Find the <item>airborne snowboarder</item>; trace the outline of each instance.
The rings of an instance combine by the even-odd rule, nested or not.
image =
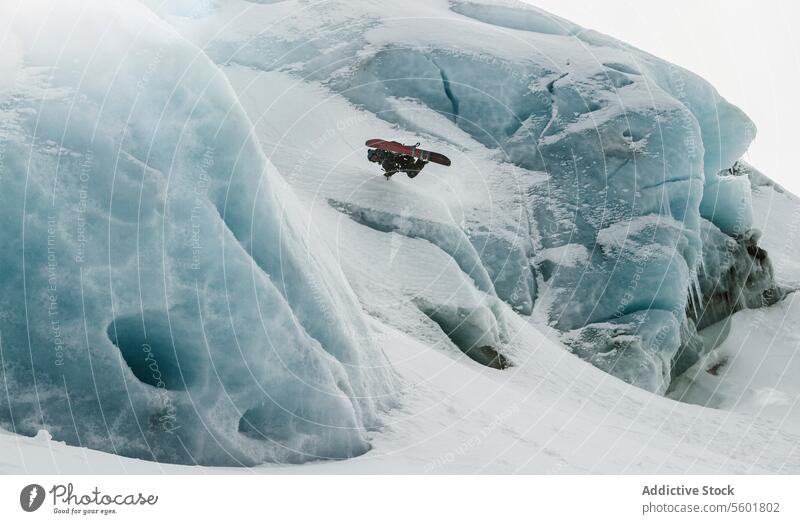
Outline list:
[[[384,175],[387,180],[393,175],[399,172],[405,172],[409,178],[415,178],[428,162],[434,162],[449,167],[450,161],[446,156],[418,148],[419,143],[413,146],[406,146],[397,142],[375,139],[371,139],[366,142],[367,146],[375,149],[368,149],[367,155],[369,162],[379,163],[384,170]]]
[[[415,178],[428,162],[419,159],[415,159],[410,156],[396,153],[375,148],[377,149],[368,149],[368,158],[370,162],[379,163],[384,170],[384,176],[388,179],[398,172],[405,172],[409,178]]]

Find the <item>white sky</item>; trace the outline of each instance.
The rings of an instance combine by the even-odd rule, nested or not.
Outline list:
[[[796,168],[800,154],[800,100],[796,100],[800,91],[800,33],[800,3],[793,0],[759,0],[755,1],[689,0],[654,1],[648,0],[524,0],[529,3],[586,27],[608,34],[697,73],[712,83],[724,97],[744,110],[757,125],[758,134],[748,153],[748,161],[796,194],[800,195],[800,169]]]

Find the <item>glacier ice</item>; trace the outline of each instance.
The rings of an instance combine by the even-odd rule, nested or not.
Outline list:
[[[550,323],[569,335],[564,340],[599,340],[598,336],[575,337],[575,330],[623,321],[639,311],[633,336],[650,362],[668,361],[658,370],[649,364],[621,372],[625,362],[614,364],[615,374],[662,392],[674,371],[686,368],[703,350],[694,324],[697,311],[686,315],[691,302],[702,303],[703,224],[705,220],[739,243],[752,229],[753,215],[748,181],[727,171],[743,154],[755,134],[755,125],[701,77],[607,36],[586,29],[532,7],[513,2],[442,1],[416,5],[414,20],[387,19],[379,6],[366,2],[326,2],[325,16],[300,16],[277,6],[246,8],[267,20],[282,21],[266,31],[243,20],[233,19],[233,28],[197,43],[220,65],[240,64],[258,71],[284,71],[323,84],[325,88],[393,124],[448,140],[451,132],[434,131],[418,116],[426,109],[438,113],[460,131],[521,170],[512,187],[489,173],[492,203],[502,208],[500,220],[474,208],[464,215],[461,226],[477,252],[456,258],[481,289],[492,292],[526,316],[544,310]],[[423,218],[412,227],[450,254],[461,231],[445,234],[440,225]],[[672,334],[656,344],[647,342],[660,326]],[[336,198],[338,209],[347,208],[346,198]],[[584,355],[588,346],[582,343],[573,350]],[[373,208],[359,214],[377,216]],[[622,243],[606,242],[612,235]],[[441,11],[450,10],[444,23]]]
[[[463,285],[453,288],[445,287],[445,293],[434,293],[429,283],[423,289],[411,294],[411,300],[422,313],[437,325],[442,331],[465,355],[486,366],[502,369],[509,366],[511,362],[498,350],[507,337],[503,314],[497,306],[494,284],[504,281],[489,276],[483,259],[465,233],[453,224],[401,214],[397,215],[377,209],[361,206],[352,202],[341,202],[331,199],[328,204],[358,223],[376,231],[400,235],[412,239],[424,239],[445,252],[473,284],[466,289],[474,288],[474,292],[468,291],[463,299],[453,289],[461,289]],[[495,253],[497,251],[483,247],[481,253]],[[409,282],[403,282],[407,292],[411,286]],[[535,285],[532,281],[521,285]],[[406,267],[407,272],[413,268]]]
[[[609,355],[610,339],[618,346],[620,323],[635,347],[628,356],[600,366],[633,383],[663,393],[674,372],[687,368],[704,350],[696,334],[697,311],[686,315],[691,301],[701,302],[710,273],[701,271],[708,223],[732,241],[750,243],[753,216],[748,179],[726,172],[742,156],[755,134],[755,127],[743,112],[723,99],[716,90],[699,76],[616,40],[520,3],[453,2],[428,3],[414,20],[386,20],[378,8],[364,2],[349,10],[339,3],[325,4],[335,17],[301,17],[281,11],[281,28],[261,32],[244,25],[203,45],[219,64],[237,63],[263,71],[288,71],[323,83],[331,91],[390,122],[416,131],[414,113],[423,107],[441,114],[463,133],[522,169],[515,192],[493,184],[492,202],[516,203],[525,213],[505,215],[515,227],[479,227],[481,215],[466,227],[496,294],[524,315],[542,309],[577,353],[598,364],[592,353]],[[445,30],[425,13],[445,7],[452,13]],[[436,235],[445,251],[459,232],[450,236]],[[545,182],[528,174],[545,172]],[[301,29],[320,38],[309,38],[295,31]],[[474,263],[469,261],[469,274],[476,275]],[[770,288],[768,273],[761,287]],[[482,271],[479,286],[487,290]]]
[[[773,267],[766,250],[758,246],[760,232],[753,228],[736,238],[730,237],[708,221],[704,220],[701,224],[701,234],[703,238],[703,259],[698,272],[699,300],[688,304],[689,314],[699,329],[714,324],[723,320],[744,308],[755,309],[772,305],[784,296],[785,291],[775,282]],[[748,183],[746,177],[741,177]]]
[[[575,354],[599,368],[632,384],[647,390],[662,393],[667,390],[676,352],[681,343],[679,324],[670,312],[654,309],[640,311],[615,318],[607,322],[591,324],[582,328],[565,332],[563,339]]]
[[[527,6],[523,9],[516,8],[512,5],[505,5],[499,3],[495,5],[488,5],[480,3],[458,1],[450,3],[450,7],[453,12],[496,26],[551,35],[568,36],[574,35],[580,32],[582,28],[566,20],[548,13],[533,6]]]
[[[479,290],[487,292],[493,291],[493,283],[480,259],[480,255],[464,233],[454,224],[429,219],[425,220],[414,216],[405,216],[392,213],[373,208],[367,208],[351,202],[341,202],[331,199],[329,202],[331,206],[352,218],[354,220],[373,229],[386,232],[397,232],[412,238],[422,238],[428,240],[438,246],[452,257],[465,273],[470,276]]]
[[[706,218],[727,235],[733,237],[742,237],[750,230],[753,220],[751,185],[747,176],[717,175],[705,185],[703,197],[700,206],[701,215]]]
[[[13,24],[0,55],[0,146],[2,150],[0,262],[0,325],[4,395],[0,399],[0,425],[29,436],[44,428],[57,440],[134,457],[191,464],[236,465],[351,457],[370,449],[366,430],[379,424],[379,411],[391,403],[395,376],[369,332],[354,294],[336,269],[338,261],[323,250],[295,197],[262,152],[229,85],[214,63],[138,2],[10,2],[0,9]]]
[[[572,43],[537,41],[541,59],[535,51],[524,61],[496,58],[488,61],[466,51],[436,48],[420,51],[388,46],[370,57],[348,83],[347,96],[379,113],[386,96],[410,96],[453,118],[454,123],[488,146],[500,147],[510,160],[529,169],[547,171],[548,182],[532,186],[528,203],[540,249],[549,250],[568,245],[582,245],[590,254],[585,264],[556,264],[543,259],[538,269],[544,284],[543,300],[551,302],[550,318],[560,329],[569,330],[620,318],[638,311],[647,311],[643,325],[654,325],[673,332],[655,344],[643,342],[633,368],[616,359],[613,373],[661,392],[669,382],[671,359],[682,353],[678,325],[688,323],[684,311],[691,276],[700,261],[702,245],[699,235],[700,218],[705,216],[728,234],[741,234],[750,227],[749,187],[739,180],[715,175],[741,156],[752,135],[752,123],[697,76],[638,52],[634,61],[631,49],[598,35],[580,36]],[[627,245],[608,250],[602,239],[612,229]],[[588,43],[604,63],[590,63],[578,46]],[[569,57],[560,64],[552,64],[551,56]],[[652,338],[641,329],[636,332],[641,339]],[[712,115],[722,115],[723,127]]]
[[[754,225],[753,185],[767,183],[739,160],[756,132],[751,121],[698,76],[629,46],[522,4],[433,0],[413,3],[415,18],[388,17],[380,4],[363,0],[323,2],[297,10],[295,2],[227,2],[145,1],[162,20],[133,1],[91,2],[75,38],[67,13],[83,12],[76,2],[35,2],[14,14],[14,29],[0,53],[0,203],[4,208],[0,318],[4,386],[15,393],[0,400],[0,423],[29,436],[43,427],[59,440],[136,457],[187,463],[235,464],[351,457],[369,449],[368,429],[380,424],[379,411],[392,403],[395,378],[366,324],[361,309],[429,343],[431,334],[480,363],[501,369],[515,362],[504,346],[510,337],[501,300],[531,322],[548,321],[575,355],[632,384],[661,393],[708,350],[696,331],[742,308],[770,304],[783,295]],[[457,159],[443,183],[430,171],[410,185],[365,182],[348,148],[373,129],[420,136]],[[295,193],[322,197],[316,204],[362,229],[347,241],[366,250],[385,247],[394,274],[367,268],[357,277],[324,248]],[[235,77],[271,94],[272,113],[243,96],[246,115],[228,81]],[[310,144],[317,165],[299,163],[313,131],[335,130],[328,156]],[[304,128],[303,140],[266,149],[265,137],[280,142],[303,126],[298,101],[320,120]],[[322,125],[325,96],[348,108]],[[398,279],[397,289],[369,281],[377,277]],[[376,302],[384,291],[401,313]],[[36,8],[56,11],[46,21],[32,14]]]

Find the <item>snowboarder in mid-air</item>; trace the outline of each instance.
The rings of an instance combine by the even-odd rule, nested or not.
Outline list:
[[[393,175],[399,172],[405,172],[409,178],[415,178],[427,163],[421,159],[416,159],[408,155],[391,152],[375,148],[377,149],[368,149],[368,158],[370,162],[379,163],[384,171],[384,176],[388,179]]]
[[[367,155],[369,161],[380,164],[384,171],[384,175],[387,180],[393,175],[399,172],[405,172],[410,179],[416,177],[429,161],[449,167],[451,163],[447,157],[439,153],[419,149],[419,143],[413,146],[407,146],[397,142],[374,139],[366,140],[365,145],[369,147]]]

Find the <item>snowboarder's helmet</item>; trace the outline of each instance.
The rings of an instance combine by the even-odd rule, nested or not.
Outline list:
[[[368,160],[372,162],[376,161],[374,160],[377,156],[377,151],[373,149],[368,149]]]

